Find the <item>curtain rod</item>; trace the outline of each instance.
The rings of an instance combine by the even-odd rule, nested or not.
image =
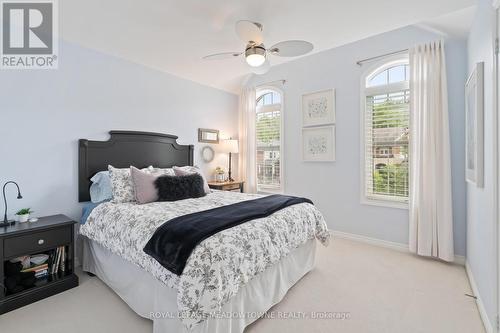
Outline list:
[[[386,57],[392,55],[400,54],[401,53],[405,53],[409,51],[409,49],[404,49],[402,50],[396,51],[385,54],[364,59],[358,61],[355,63],[359,66],[360,66],[364,65],[362,64],[369,61],[375,60]]]
[[[260,84],[255,87],[259,87],[272,84],[275,83],[279,83],[280,81],[283,85],[288,81],[284,79],[280,79],[282,80],[277,80],[265,83]]]

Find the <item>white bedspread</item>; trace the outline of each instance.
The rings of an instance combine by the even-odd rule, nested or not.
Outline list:
[[[93,210],[86,223],[80,229],[80,233],[97,242],[112,252],[148,271],[156,278],[170,287],[177,289],[177,301],[182,320],[187,328],[192,328],[209,316],[216,314],[229,299],[236,294],[241,286],[288,254],[292,250],[314,238],[327,245],[330,235],[323,217],[319,210],[312,205],[304,203],[288,207],[265,218],[257,219],[218,233],[199,244],[192,253],[181,276],[173,274],[144,252],[143,248],[158,227],[172,218],[183,215],[260,197],[260,195],[216,191],[202,198],[182,200],[174,202],[159,202],[143,205],[131,203],[116,204],[112,203],[103,203]]]

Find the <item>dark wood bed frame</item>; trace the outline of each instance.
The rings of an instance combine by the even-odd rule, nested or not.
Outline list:
[[[115,130],[109,132],[111,136],[108,141],[92,141],[85,139],[79,139],[79,202],[83,202],[90,201],[89,189],[91,184],[90,178],[98,172],[107,170],[109,164],[118,168],[127,168],[132,165],[141,168],[151,166],[165,168],[176,166],[193,165],[194,145],[179,145],[177,142],[178,137],[174,135],[148,132],[126,131],[119,131]]]

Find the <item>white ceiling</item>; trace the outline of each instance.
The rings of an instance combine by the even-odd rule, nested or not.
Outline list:
[[[302,39],[314,43],[314,52],[318,52],[384,32],[430,19],[474,5],[476,0],[308,0],[255,0],[251,1],[221,0],[84,0],[60,0],[61,32],[63,39],[184,78],[231,92],[238,92],[242,79],[250,71],[242,58],[206,62],[200,58],[211,53],[230,51],[243,51],[244,45],[236,36],[234,30],[235,22],[242,19],[254,20],[263,24],[266,47],[286,39]],[[295,59],[272,57],[272,65]]]
[[[476,10],[476,6],[473,6],[453,12],[437,17],[426,20],[416,25],[445,36],[449,36],[455,38],[465,38],[467,37],[473,22]]]

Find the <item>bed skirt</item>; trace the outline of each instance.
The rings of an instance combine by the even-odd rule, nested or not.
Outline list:
[[[314,267],[316,248],[316,239],[310,240],[300,247],[294,250],[286,257],[254,278],[245,285],[241,287],[237,295],[233,297],[222,307],[222,316],[218,318],[209,318],[190,330],[184,327],[177,317],[177,290],[171,288],[154,278],[151,274],[119,256],[112,253],[97,243],[84,237],[83,270],[95,274],[127,303],[131,309],[139,315],[153,321],[153,333],[168,333],[172,332],[189,333],[243,333],[244,329],[270,308],[281,301],[289,289]]]

